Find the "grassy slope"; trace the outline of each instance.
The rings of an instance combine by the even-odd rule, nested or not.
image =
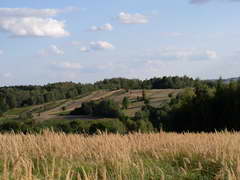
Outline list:
[[[120,104],[121,104],[124,97],[128,97],[131,103],[128,109],[123,111],[129,116],[134,116],[135,113],[140,110],[144,103],[143,101],[138,101],[137,98],[142,96],[142,90],[132,90],[128,92],[124,90],[119,90],[117,91],[107,91],[93,92],[96,94],[88,96],[84,98],[84,100],[80,98],[75,102],[82,102],[94,100],[111,99],[112,99]],[[170,93],[177,94],[177,93],[182,90],[164,89],[166,90],[145,90],[147,98],[150,100],[150,104],[154,106],[158,106],[163,103],[164,103],[168,100],[169,100],[168,94]],[[66,106],[67,111],[63,112],[58,112],[58,115],[66,115],[69,111],[70,107]],[[80,105],[80,103],[75,103],[78,104],[78,108]],[[55,119],[57,118],[56,116]]]
[[[120,94],[116,94],[115,96],[111,96],[110,99],[112,99],[120,103],[120,105],[124,97],[128,97],[129,98],[131,103],[130,104],[129,108],[126,110],[125,111],[126,114],[130,116],[134,116],[134,115],[137,111],[141,110],[141,108],[144,104],[144,102],[142,101],[138,101],[137,99],[138,97],[142,97],[142,90],[131,90],[131,91]],[[154,106],[158,106],[163,103],[164,103],[168,100],[169,100],[168,94],[171,93],[176,94],[181,91],[180,90],[166,89],[162,90],[145,90],[146,97],[150,100],[150,105]]]
[[[77,97],[73,99],[67,99],[48,103],[40,105],[24,107],[22,108],[17,108],[10,110],[4,114],[4,120],[13,120],[17,118],[20,114],[24,112],[31,111],[34,113],[34,118],[40,122],[47,120],[59,120],[64,121],[62,120],[67,119],[70,117],[66,116],[69,112],[78,107],[80,107],[82,102],[90,101],[94,100],[96,101],[104,99],[112,99],[117,102],[121,104],[122,101],[125,96],[129,98],[131,103],[128,110],[123,111],[130,116],[134,116],[135,112],[139,111],[144,104],[143,101],[138,101],[137,98],[142,96],[142,90],[132,90],[128,92],[124,90],[109,91],[105,90],[100,90],[91,93],[87,93],[81,96]],[[180,91],[178,90],[165,89],[167,90],[146,90],[146,97],[150,99],[150,104],[154,106],[158,106],[162,103],[169,99],[167,94],[171,93],[175,94]],[[91,117],[85,117],[80,116],[74,118],[86,120],[91,119],[96,119]],[[65,109],[65,111],[62,110],[63,106]]]

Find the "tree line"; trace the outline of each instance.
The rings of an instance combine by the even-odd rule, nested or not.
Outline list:
[[[125,114],[123,110],[128,108],[129,103],[132,103],[125,97],[120,105],[112,100],[103,100],[95,102],[85,102],[82,107],[78,108],[71,112],[71,114],[78,115],[87,115],[104,118],[112,118],[107,120],[85,121],[75,121],[59,122],[53,125],[43,125],[39,124],[35,125],[33,121],[30,120],[17,122],[8,122],[0,124],[0,128],[1,132],[9,131],[22,132],[39,132],[45,128],[50,128],[57,132],[62,131],[68,133],[86,133],[93,134],[99,131],[105,131],[113,133],[126,133],[139,131],[144,132],[150,132],[162,130],[173,132],[210,132],[226,130],[235,131],[240,131],[240,82],[230,82],[228,85],[220,80],[216,82],[214,87],[204,84],[197,84],[197,86],[193,88],[185,88],[182,92],[175,96],[169,95],[171,98],[168,103],[155,107],[151,106],[150,100],[146,97],[144,97],[144,90],[143,93],[143,98],[138,100],[145,102],[140,111],[136,112],[134,116],[130,117]]]
[[[231,82],[227,84],[220,80],[216,82],[214,87],[209,86],[205,84],[200,84],[194,88],[187,88],[175,97],[171,98],[170,102],[160,107],[145,106],[140,113],[145,113],[147,121],[151,122],[155,130],[163,129],[164,131],[183,132],[210,132],[226,130],[233,131],[240,131],[240,82]]]
[[[0,115],[7,111],[7,110],[12,109],[18,107],[22,107],[34,105],[47,103],[53,101],[64,99],[73,98],[84,93],[89,92],[95,90],[95,89],[94,85],[90,84],[78,84],[70,82],[66,82],[62,83],[58,83],[50,84],[43,86],[23,86],[1,87],[0,90]]]
[[[123,99],[122,108],[110,100],[104,100],[101,102],[90,102],[85,104],[80,108],[75,110],[74,113],[105,117],[117,117],[123,124],[127,132],[139,131],[146,132],[157,131],[161,130],[175,132],[210,132],[226,130],[233,131],[240,131],[240,82],[235,82],[225,83],[221,80],[216,81],[214,86],[202,83],[198,83],[194,88],[186,88],[176,96],[168,96],[172,98],[169,102],[159,107],[152,107],[150,101],[147,97],[140,99],[145,102],[141,110],[135,113],[135,117],[127,117],[122,111],[122,109],[126,109],[129,103],[126,97]],[[116,113],[112,116],[113,109]]]
[[[73,98],[78,96],[95,90],[102,89],[112,90],[119,89],[165,89],[169,88],[170,89],[174,88],[175,89],[188,87],[192,87],[200,81],[197,79],[195,80],[186,76],[182,77],[175,76],[173,77],[168,77],[154,78],[146,80],[119,78],[106,79],[102,81],[95,82],[94,84],[85,84],[69,82],[55,83],[42,86],[32,86],[34,85],[26,86],[22,86],[0,87],[0,115],[10,109],[18,107],[22,107],[40,104],[47,103],[53,101],[64,99]]]

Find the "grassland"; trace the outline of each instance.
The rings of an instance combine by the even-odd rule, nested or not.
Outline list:
[[[142,180],[140,179],[153,180],[225,180],[240,180],[240,133],[233,133],[227,132],[207,134],[185,134],[165,133],[139,134],[120,135],[118,134],[112,135],[102,134],[94,136],[55,134],[47,131],[40,135],[6,134],[0,136],[0,178],[5,180],[12,179],[26,180],[49,179],[65,179],[104,180],[108,179],[113,180]]]
[[[17,119],[22,113],[27,112],[32,112],[35,120],[39,122],[50,120],[56,120],[60,121],[67,120],[71,120],[75,119],[78,120],[82,119],[83,120],[87,120],[91,119],[95,120],[96,118],[91,117],[75,116],[69,116],[69,113],[76,108],[81,106],[82,102],[93,101],[97,101],[105,99],[112,99],[120,104],[121,104],[124,97],[128,97],[131,103],[128,109],[123,112],[129,116],[134,116],[135,113],[140,110],[144,103],[143,101],[137,99],[142,96],[142,90],[132,90],[128,91],[121,89],[113,91],[105,90],[100,90],[89,93],[87,93],[73,99],[66,99],[52,102],[44,104],[19,108],[12,109],[5,113],[3,118],[0,119],[0,123]],[[176,94],[182,90],[166,89],[163,90],[145,90],[146,96],[150,101],[150,105],[154,106],[158,106],[163,103],[164,103],[169,99],[168,94]]]
[[[31,107],[27,106],[29,107],[15,108],[8,111],[3,115],[7,116],[17,116],[22,113],[27,111],[31,110]]]
[[[111,99],[115,101],[120,104],[121,104],[124,97],[128,97],[130,101],[130,105],[128,109],[126,110],[125,111],[126,115],[130,116],[134,116],[134,115],[137,111],[141,110],[141,108],[144,104],[144,102],[140,100],[139,102],[138,98],[143,96],[142,95],[142,90],[134,90],[126,91],[122,89],[119,90],[113,91],[103,91],[105,90],[96,91],[87,95],[74,100],[67,100],[66,99],[65,104],[61,105],[64,106],[66,110],[62,113],[62,109],[58,107],[54,110],[57,115],[67,115],[67,113],[76,108],[80,107],[82,102],[91,101],[97,101],[105,99]],[[158,106],[163,103],[164,103],[169,99],[168,95],[171,94],[175,95],[181,91],[182,90],[167,89],[163,89],[165,90],[145,90],[146,95],[147,97],[150,101],[150,105],[154,106]],[[51,117],[52,119],[56,119],[60,116],[54,116],[56,117]],[[49,114],[48,110],[44,115],[48,114],[49,115]],[[61,116],[60,119],[65,118]]]

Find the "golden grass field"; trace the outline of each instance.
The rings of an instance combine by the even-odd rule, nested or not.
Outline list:
[[[150,180],[210,180],[240,180],[240,133],[234,133],[226,132],[207,134],[194,134],[188,133],[184,134],[166,133],[162,132],[149,134],[143,134],[139,133],[126,135],[112,134],[102,134],[94,136],[80,135],[70,135],[53,133],[49,131],[46,131],[41,134],[36,135],[10,134],[0,134],[0,179],[6,180],[10,179],[17,180],[31,180],[44,179],[51,180],[55,179],[98,180],[103,180],[107,179],[114,180],[126,180],[130,179],[135,180],[143,179]]]

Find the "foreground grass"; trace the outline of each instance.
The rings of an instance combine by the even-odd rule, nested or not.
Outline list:
[[[227,132],[208,134],[187,134],[163,133],[120,135],[111,135],[103,134],[96,136],[58,134],[49,132],[45,132],[41,135],[36,135],[8,134],[0,135],[0,179],[69,179],[82,179],[86,180],[99,179],[123,180],[128,179],[137,180],[141,179],[188,180],[218,180],[231,179],[236,180],[240,179],[240,133],[231,133]]]

